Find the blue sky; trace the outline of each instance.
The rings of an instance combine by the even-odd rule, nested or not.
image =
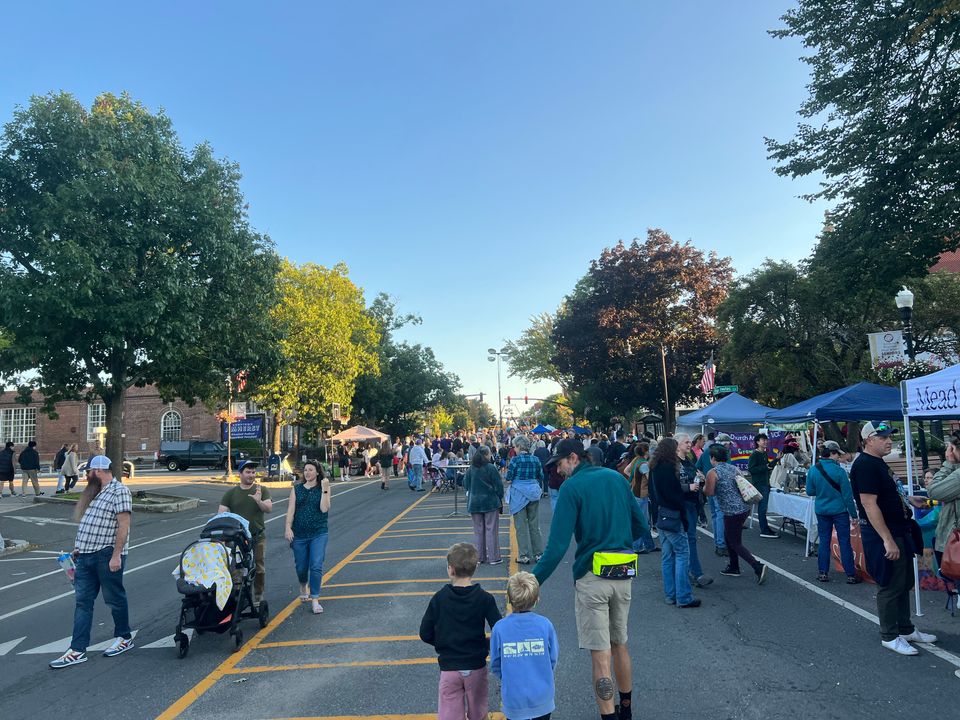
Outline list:
[[[218,154],[240,163],[253,226],[271,236],[280,253],[297,262],[346,263],[369,298],[384,290],[425,322],[403,333],[405,339],[430,345],[447,368],[460,375],[464,392],[496,393],[496,368],[486,360],[486,349],[520,335],[530,315],[553,310],[604,247],[660,226],[674,237],[731,257],[738,273],[749,272],[767,257],[795,260],[808,255],[822,222],[824,207],[797,199],[814,181],[789,181],[773,174],[762,137],[790,137],[808,77],[799,43],[769,38],[789,0],[659,2],[655,0],[481,2],[354,0],[336,3],[167,2],[163,4],[34,2],[6,6],[0,90],[0,120],[33,95],[65,89],[89,105],[100,91],[128,92],[154,110],[163,106],[187,147],[207,139]],[[504,374],[504,394],[522,395],[525,384]],[[530,396],[554,391],[549,385],[530,386]]]

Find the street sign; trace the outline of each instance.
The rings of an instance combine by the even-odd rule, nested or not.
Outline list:
[[[232,402],[230,409],[230,415],[236,420],[242,420],[246,418],[246,402]]]
[[[713,390],[713,394],[716,395],[737,392],[739,388],[737,385],[727,385],[723,386],[715,386]]]
[[[331,409],[331,419],[334,421],[341,421],[341,407],[339,403],[333,403]]]

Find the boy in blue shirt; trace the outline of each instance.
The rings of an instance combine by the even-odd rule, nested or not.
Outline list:
[[[527,572],[518,572],[508,579],[507,595],[514,612],[494,625],[490,642],[490,671],[501,680],[502,711],[509,720],[548,720],[555,707],[555,693],[554,672],[558,657],[558,642],[554,627],[548,619],[531,611],[539,600],[539,584],[534,575]]]

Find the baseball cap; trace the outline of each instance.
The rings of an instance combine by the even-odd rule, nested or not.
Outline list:
[[[109,470],[111,466],[111,461],[106,455],[99,455],[92,457],[88,464],[88,469],[93,470]]]
[[[238,472],[243,470],[248,467],[256,468],[259,464],[253,460],[243,460],[238,464],[237,469]]]
[[[888,437],[893,434],[897,434],[898,430],[885,421],[875,423],[873,422],[868,422],[861,428],[861,438],[865,440],[873,436]]]
[[[840,445],[836,441],[828,440],[823,443],[824,454],[836,453],[843,454],[843,450]]]
[[[551,467],[562,459],[567,457],[571,454],[575,454],[582,458],[587,455],[582,443],[578,440],[569,438],[560,441],[557,445],[554,455],[546,462],[546,467]]]

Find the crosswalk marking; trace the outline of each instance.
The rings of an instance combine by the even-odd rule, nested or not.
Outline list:
[[[24,640],[27,638],[24,635],[23,637],[0,644],[0,657],[5,655],[12,650]]]
[[[175,639],[175,634],[170,635],[150,644],[141,646],[142,649],[173,648],[177,646]],[[193,639],[194,629],[185,629],[184,632],[189,638]]]
[[[28,654],[60,654],[69,648],[72,636],[68,636],[59,640],[20,652],[19,655]],[[99,652],[105,650],[114,642],[113,638],[87,648],[87,652]],[[135,638],[139,630],[134,630],[131,634]]]

